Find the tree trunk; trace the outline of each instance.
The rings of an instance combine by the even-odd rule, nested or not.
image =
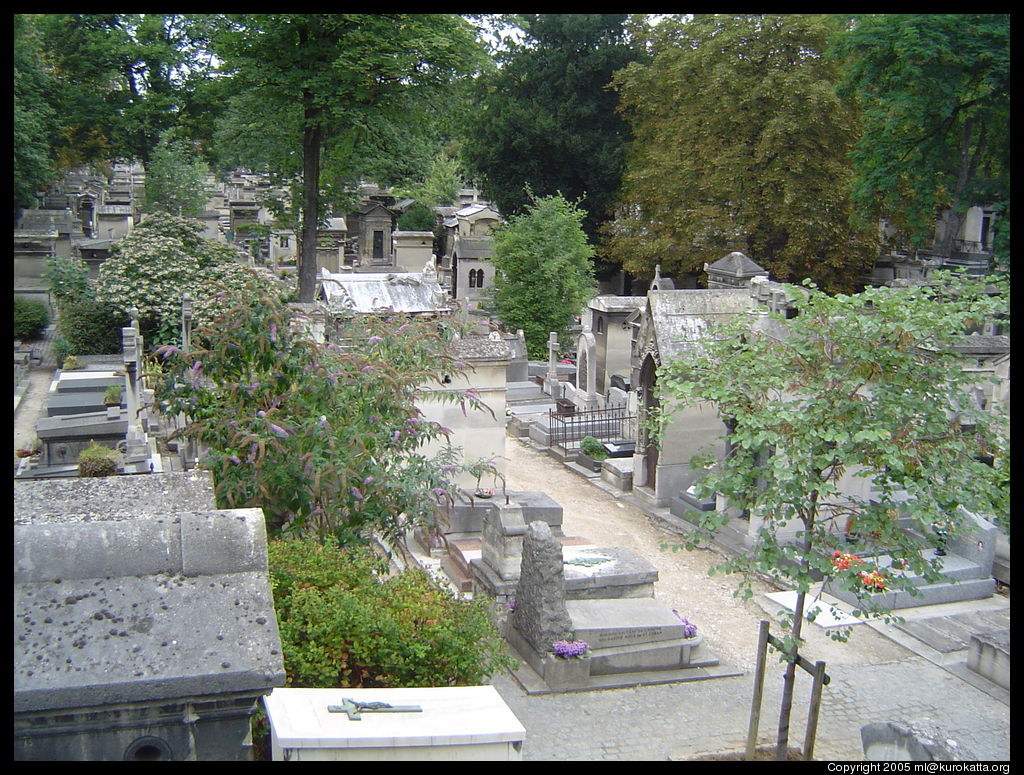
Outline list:
[[[299,258],[299,288],[298,301],[306,303],[313,302],[315,293],[317,271],[316,264],[316,248],[317,244],[320,154],[322,142],[322,129],[318,121],[320,110],[307,102],[303,140],[303,210],[302,214],[301,251]]]
[[[798,651],[802,629],[806,593],[798,589],[792,632],[792,650],[787,656],[787,663],[785,673],[778,728],[776,755],[776,761],[786,761],[788,757],[788,749],[789,731],[798,656]],[[810,569],[810,556],[813,546],[813,534],[818,494],[815,490],[811,495],[812,508],[809,516],[804,521],[804,535],[801,564],[801,575],[806,579]]]
[[[790,721],[795,683],[795,676],[797,665],[798,645],[802,627],[803,613],[805,601],[805,593],[801,591],[797,596],[793,628],[793,639],[794,643],[792,651],[788,656],[784,679],[783,693],[781,703],[777,738],[776,761],[786,761],[788,757],[788,745]]]

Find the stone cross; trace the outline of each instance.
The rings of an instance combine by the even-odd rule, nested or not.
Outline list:
[[[521,571],[515,599],[515,609],[512,615],[512,624],[521,636],[539,653],[548,652],[555,641],[573,638],[573,625],[565,604],[566,599],[562,547],[552,533],[548,524],[542,521],[533,521],[528,526],[523,541]]]
[[[550,332],[548,343],[548,377],[552,380],[557,380],[557,361],[559,346],[556,332]]]
[[[142,338],[137,330],[137,317],[132,325],[122,328],[122,345],[125,376],[125,388],[129,427],[138,422],[139,397],[138,392],[138,367],[142,345]]]

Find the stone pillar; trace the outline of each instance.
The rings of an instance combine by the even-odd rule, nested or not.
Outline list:
[[[536,521],[528,525],[523,542],[520,578],[516,594],[512,623],[514,628],[536,652],[542,654],[550,650],[553,642],[573,638],[573,625],[565,604],[565,587],[562,548],[546,522]]]
[[[556,398],[561,397],[561,387],[559,384],[557,368],[558,359],[559,345],[556,332],[550,332],[548,343],[548,370],[546,376],[544,389],[547,394]]]

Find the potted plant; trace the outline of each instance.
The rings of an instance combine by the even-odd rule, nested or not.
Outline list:
[[[596,472],[600,472],[602,461],[608,458],[608,454],[602,443],[594,437],[590,436],[586,436],[581,441],[577,462],[582,466]]]
[[[106,406],[120,406],[121,402],[122,386],[115,384],[107,387],[104,393],[103,401]]]
[[[489,499],[493,497],[495,492],[494,488],[483,487],[480,482],[484,475],[490,474],[492,479],[492,484],[496,485],[499,478],[502,482],[502,491],[505,492],[505,481],[503,476],[497,469],[492,461],[488,459],[482,459],[470,464],[464,468],[468,473],[475,477],[476,481],[475,489],[473,495],[478,498]]]
[[[590,660],[589,645],[583,640],[559,640],[551,644],[550,656],[546,655],[543,666],[543,677],[549,688],[557,690],[562,689],[581,688],[586,686],[590,676]]]

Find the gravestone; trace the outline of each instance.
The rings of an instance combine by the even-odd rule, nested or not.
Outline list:
[[[572,622],[566,609],[562,548],[546,523],[537,521],[527,526],[523,541],[521,570],[512,620],[512,625],[534,650],[541,653],[549,650],[553,642],[571,638]]]

